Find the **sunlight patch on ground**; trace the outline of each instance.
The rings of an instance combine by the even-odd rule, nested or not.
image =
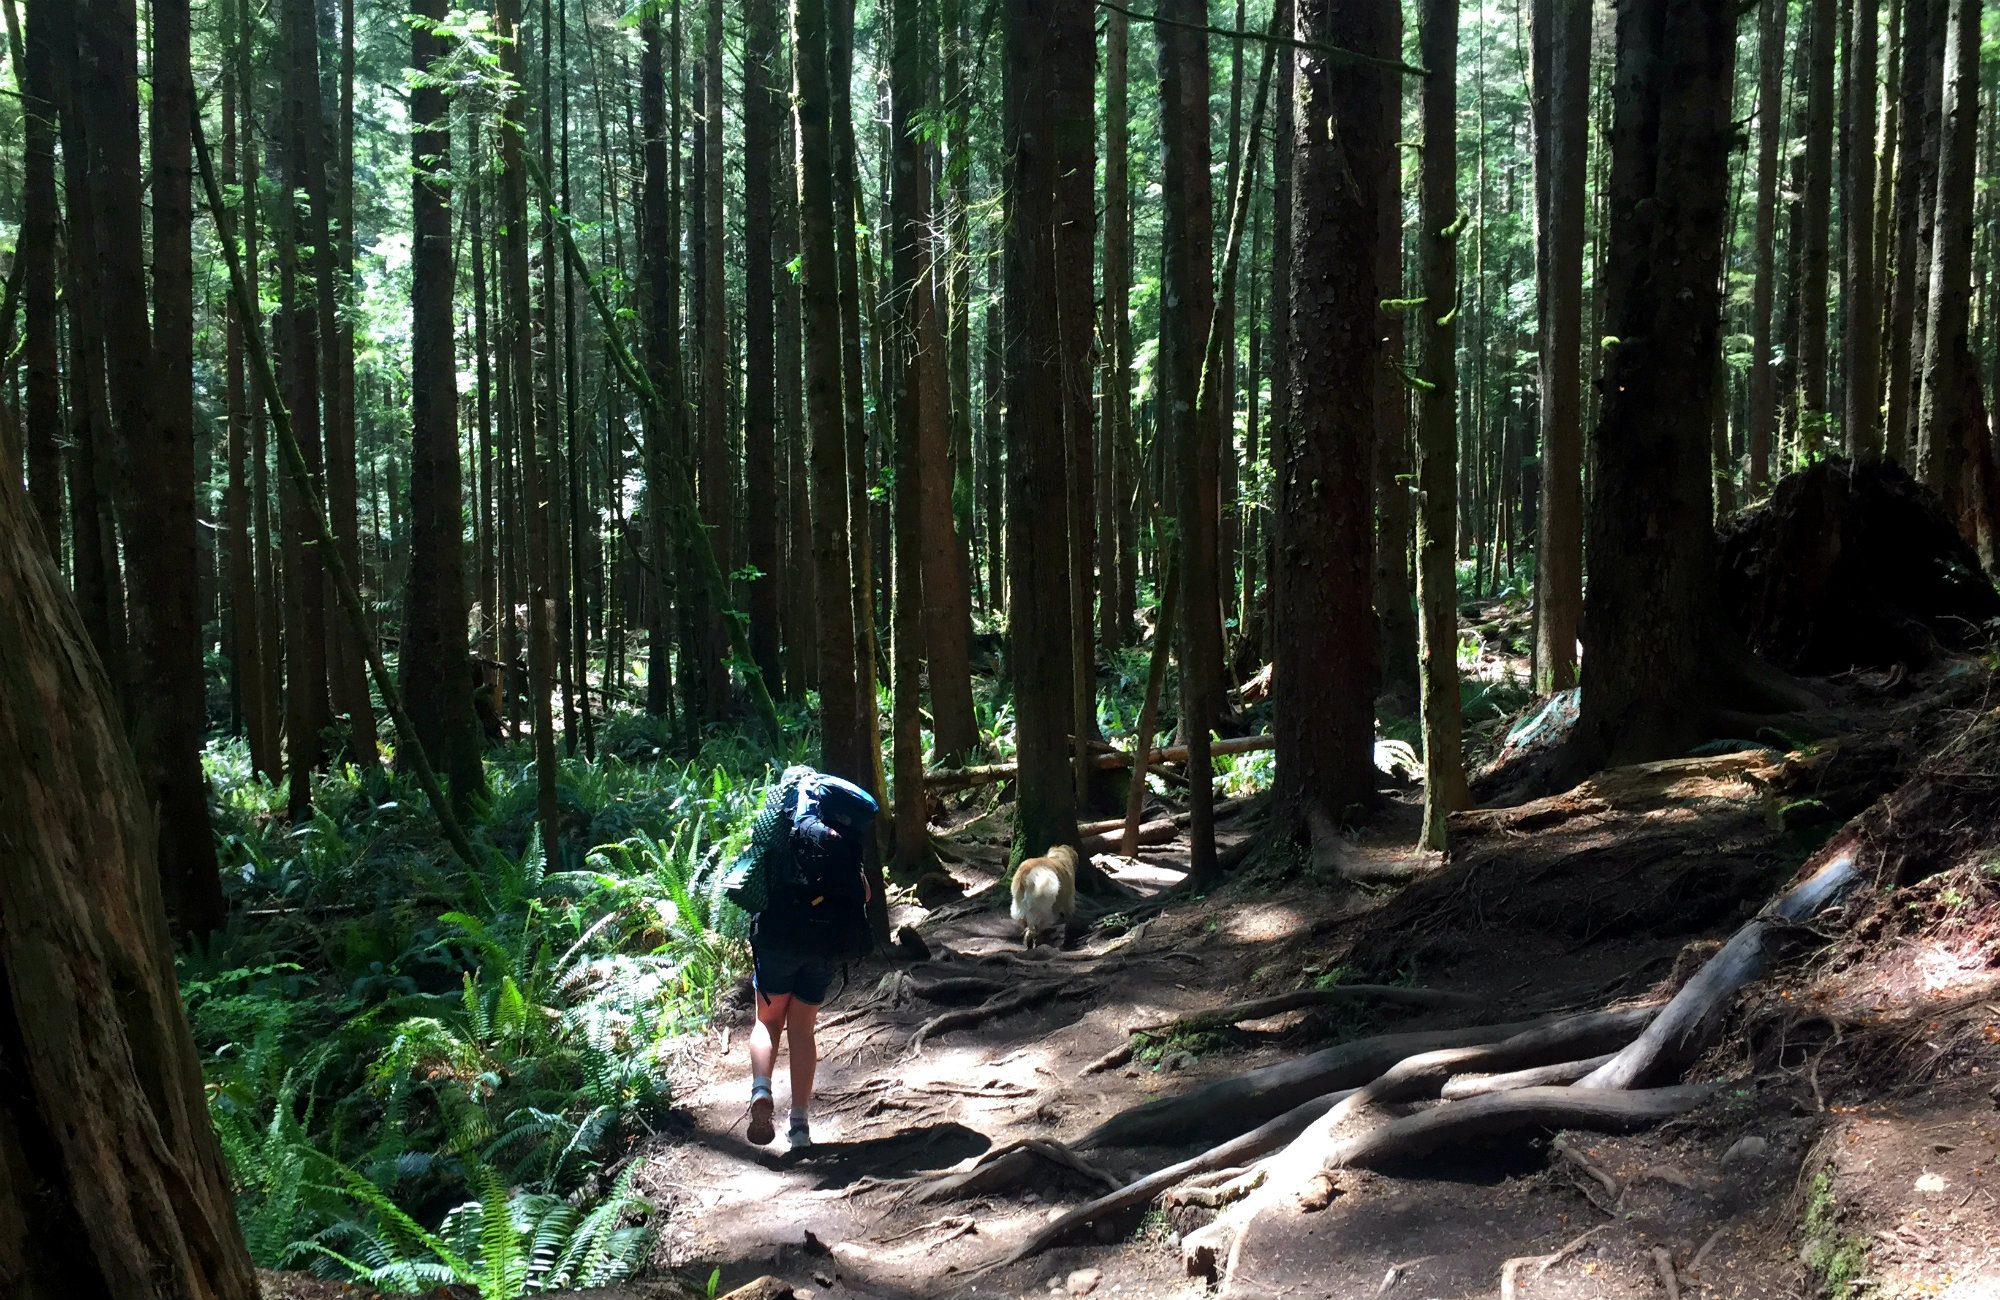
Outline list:
[[[1295,907],[1283,904],[1239,904],[1219,926],[1220,931],[1233,940],[1244,943],[1266,943],[1284,940],[1299,935],[1316,922]]]

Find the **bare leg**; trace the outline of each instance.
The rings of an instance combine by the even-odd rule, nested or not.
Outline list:
[[[757,1020],[751,1032],[751,1053],[753,1073],[753,1095],[747,1136],[752,1143],[760,1146],[768,1144],[774,1136],[772,1117],[774,1105],[769,1088],[769,1079],[774,1066],[778,1044],[792,1003],[790,994],[767,999],[760,994],[757,1001]]]
[[[790,1038],[789,1064],[791,1083],[791,1105],[794,1111],[803,1111],[809,1106],[813,1091],[816,1068],[815,1027],[818,1005],[790,997],[784,1023]]]
[[[767,999],[760,993],[757,997],[756,1020],[750,1035],[750,1050],[753,1078],[769,1079],[774,1072],[775,1058],[793,1001],[790,993]],[[796,1063],[797,1041],[795,1036],[793,1057]],[[808,1045],[811,1040],[808,1028]]]

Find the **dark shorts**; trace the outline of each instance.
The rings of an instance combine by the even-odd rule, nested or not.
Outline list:
[[[818,1005],[824,1002],[835,974],[836,964],[820,956],[784,946],[772,944],[753,946],[753,986],[760,997],[770,999],[789,995],[804,1003]]]

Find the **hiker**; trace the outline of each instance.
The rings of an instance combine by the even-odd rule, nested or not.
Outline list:
[[[753,912],[751,933],[756,1020],[751,1032],[752,1100],[747,1136],[753,1144],[768,1145],[774,1138],[772,1076],[780,1038],[789,1033],[791,1101],[788,1141],[793,1150],[811,1145],[809,1114],[816,1065],[815,1020],[841,961],[867,952],[870,942],[866,913],[871,891],[863,868],[864,846],[879,805],[866,791],[842,779],[804,768],[787,769],[767,806],[765,821],[775,814],[781,822],[760,828],[760,838],[773,839],[782,828],[782,845],[770,843],[763,855],[769,880],[762,907]]]

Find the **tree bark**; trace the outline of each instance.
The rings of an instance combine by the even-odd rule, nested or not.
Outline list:
[[[1582,628],[1589,661],[1571,757],[1582,770],[1679,753],[1700,739],[1715,692],[1721,646],[1716,605],[1709,420],[1717,363],[1736,7],[1732,0],[1635,0],[1619,10],[1605,331],[1617,341],[1607,358],[1602,416],[1593,441],[1588,551],[1595,558]]]
[[[1281,355],[1313,359],[1290,370],[1284,443],[1275,456],[1277,491],[1273,579],[1274,729],[1278,744],[1277,798],[1300,829],[1317,819],[1346,820],[1372,802],[1376,636],[1371,605],[1372,537],[1370,470],[1379,350],[1376,227],[1384,210],[1375,189],[1388,176],[1399,124],[1388,117],[1379,68],[1336,64],[1325,55],[1302,50],[1296,55],[1297,101],[1292,148],[1291,248],[1276,264],[1290,267],[1288,336]],[[1385,0],[1298,0],[1296,30],[1299,38],[1386,56],[1395,13]],[[1345,124],[1333,137],[1323,127],[1330,119]],[[1342,665],[1337,676],[1324,672],[1328,662]]]
[[[1943,0],[1948,14],[1931,256],[1916,449],[1919,476],[1940,495],[1970,541],[1976,540],[1974,472],[1989,436],[1978,399],[1978,367],[1971,351],[1970,318],[1981,8],[1979,0]]]
[[[20,1300],[50,1300],[69,1295],[169,1295],[197,1300],[254,1300],[259,1291],[233,1214],[228,1179],[209,1121],[196,1051],[176,988],[158,880],[151,801],[117,721],[109,682],[47,552],[25,524],[31,510],[17,483],[0,481],[0,663],[0,886],[0,1291]]]
[[[1163,397],[1173,464],[1175,545],[1181,582],[1180,661],[1181,730],[1191,751],[1187,774],[1193,807],[1191,871],[1201,880],[1215,871],[1213,840],[1204,806],[1212,800],[1212,772],[1207,744],[1222,711],[1222,661],[1218,556],[1221,383],[1212,383],[1203,401],[1201,375],[1212,314],[1216,311],[1212,253],[1214,223],[1210,175],[1209,64],[1207,35],[1179,24],[1201,24],[1205,11],[1201,0],[1172,0],[1159,11],[1174,22],[1157,24],[1162,122],[1163,251],[1162,306]],[[1374,259],[1372,244],[1361,255]]]
[[[1421,842],[1430,849],[1445,849],[1448,815],[1469,805],[1462,750],[1462,724],[1457,665],[1455,554],[1457,386],[1455,356],[1457,272],[1456,242],[1464,226],[1457,210],[1456,60],[1459,6],[1457,0],[1425,0],[1420,21],[1420,59],[1429,71],[1422,93],[1423,145],[1418,233],[1420,346],[1418,565],[1421,648],[1421,703],[1426,789]]]
[[[729,441],[725,203],[725,163],[723,75],[723,0],[707,0],[703,68],[703,113],[697,128],[706,143],[701,177],[704,233],[698,255],[702,260],[700,308],[702,440],[699,461],[699,491],[702,517],[724,578],[734,574],[731,460]],[[697,599],[700,610],[699,657],[700,716],[709,721],[724,718],[730,710],[730,678],[726,663],[729,641],[722,621],[731,614]]]
[[[827,48],[826,0],[793,0],[791,14],[801,242],[801,289],[804,324],[805,405],[811,440],[811,502],[823,764],[833,774],[864,784],[872,783],[874,761],[868,750],[862,708],[874,705],[860,698],[849,537],[846,428],[841,392],[841,330],[835,254]]]
[[[497,0],[496,25],[503,42],[503,65],[514,81],[502,104],[501,160],[506,238],[503,253],[503,291],[507,304],[509,371],[526,539],[529,683],[538,820],[545,854],[551,864],[559,861],[561,826],[556,787],[557,763],[552,697],[557,664],[552,605],[548,510],[536,417],[537,402],[528,246],[528,182],[524,151],[526,124],[524,56],[520,42],[520,0]]]
[[[1011,587],[1009,666],[1014,686],[1019,760],[1016,857],[1077,841],[1075,791],[1069,761],[1073,662],[1069,601],[1048,595],[1067,590],[1070,553],[1067,502],[1049,488],[1066,480],[1064,361],[1060,332],[1049,326],[1061,318],[1061,248],[1055,234],[1062,153],[1057,137],[1061,88],[1066,77],[1091,82],[1091,10],[1064,0],[1010,0],[1005,11],[1003,155],[1007,160],[1005,320],[1038,325],[1005,331],[1007,451],[1007,555]]]
[[[1776,229],[1779,148],[1783,133],[1781,98],[1785,31],[1788,7],[1786,0],[1761,0],[1762,10],[1759,22],[1758,141],[1753,247],[1755,266],[1751,305],[1751,365],[1748,383],[1748,495],[1754,500],[1769,487],[1777,405],[1772,332],[1773,300],[1777,278]]]
[[[657,5],[641,9],[640,103],[642,142],[641,210],[644,233],[641,262],[646,301],[644,354],[651,381],[674,425],[664,428],[649,410],[644,428],[645,525],[652,572],[648,595],[647,710],[655,716],[666,716],[673,710],[672,651],[673,576],[677,559],[668,524],[670,487],[665,459],[682,446],[677,255],[680,234],[670,202],[666,97],[667,55]]]
[[[1582,610],[1582,540],[1583,527],[1581,393],[1583,259],[1591,17],[1589,5],[1537,0],[1535,37],[1546,49],[1537,55],[1537,67],[1546,66],[1548,109],[1543,140],[1537,139],[1536,162],[1546,173],[1536,188],[1545,205],[1537,245],[1545,302],[1540,356],[1541,496],[1536,556],[1536,690],[1545,694],[1568,689],[1576,684],[1576,645]]]
[[[1876,279],[1874,199],[1879,12],[1876,0],[1852,0],[1853,18],[1849,48],[1848,94],[1845,109],[1846,139],[1842,220],[1844,281],[1842,289],[1843,355],[1846,368],[1844,414],[1846,449],[1851,458],[1880,453],[1883,445],[1879,421],[1879,351],[1875,334],[1879,322]]]
[[[1380,692],[1404,708],[1419,695],[1419,634],[1411,568],[1414,494],[1409,480],[1412,460],[1409,390],[1404,376],[1406,329],[1402,312],[1384,310],[1378,317],[1384,352],[1376,373],[1377,439],[1373,460],[1374,492],[1379,524],[1374,576],[1374,597],[1379,633]],[[1402,173],[1400,152],[1392,150],[1386,158],[1387,171],[1376,191],[1382,210],[1377,226],[1376,273],[1383,301],[1403,299]],[[1401,77],[1382,77],[1388,120],[1401,127],[1403,88]],[[1402,45],[1402,16],[1398,9],[1387,48],[1399,51]]]
[[[24,137],[23,190],[19,256],[24,258],[25,456],[32,508],[51,556],[61,558],[63,532],[61,373],[58,360],[59,310],[57,291],[60,225],[57,201],[56,146],[58,138],[58,42],[73,42],[72,17],[66,5],[37,5],[25,32],[25,66],[22,70]]]
[[[1828,419],[1827,365],[1832,172],[1834,123],[1834,77],[1837,16],[1832,0],[1808,6],[1808,56],[1802,208],[1804,225],[1799,300],[1797,427],[1801,458],[1815,458],[1823,449]]]
[[[1110,562],[1101,564],[1099,578],[1099,641],[1107,649],[1122,646],[1130,634],[1134,599],[1127,561],[1136,546],[1130,500],[1134,485],[1132,444],[1130,288],[1132,273],[1129,89],[1130,21],[1125,14],[1107,10],[1105,21],[1105,112],[1103,263],[1105,362],[1101,444],[1109,453],[1109,514],[1114,535],[1104,549]]]
[[[442,81],[433,79],[433,69],[446,55],[445,41],[434,29],[448,17],[449,0],[419,0],[411,37],[411,63],[416,76],[410,98],[413,192],[410,518],[413,524],[399,673],[405,706],[424,750],[447,783],[453,803],[462,813],[486,793],[479,738],[466,684],[468,602],[463,555],[463,502],[457,431],[457,365],[452,298],[455,281],[450,183],[451,143],[448,107]]]
[[[118,510],[127,535],[133,684],[127,715],[147,792],[165,823],[157,848],[168,913],[182,933],[201,935],[219,928],[225,917],[200,754],[206,722],[197,589],[192,350],[193,309],[189,133],[193,110],[190,16],[184,0],[158,0],[154,7],[153,94],[154,323],[148,323],[144,244],[136,15],[131,0],[91,0],[76,10],[83,95],[77,104],[87,115],[96,224],[91,241],[71,244],[98,261],[105,349],[121,487]]]
[[[785,500],[771,489],[778,481],[776,447],[776,382],[774,350],[775,297],[773,247],[772,174],[783,111],[783,90],[777,76],[777,18],[774,0],[753,0],[744,7],[744,331],[745,365],[744,434],[746,491],[744,495],[748,566],[756,572],[747,584],[750,642],[758,666],[774,693],[783,690],[780,632],[780,513]]]

